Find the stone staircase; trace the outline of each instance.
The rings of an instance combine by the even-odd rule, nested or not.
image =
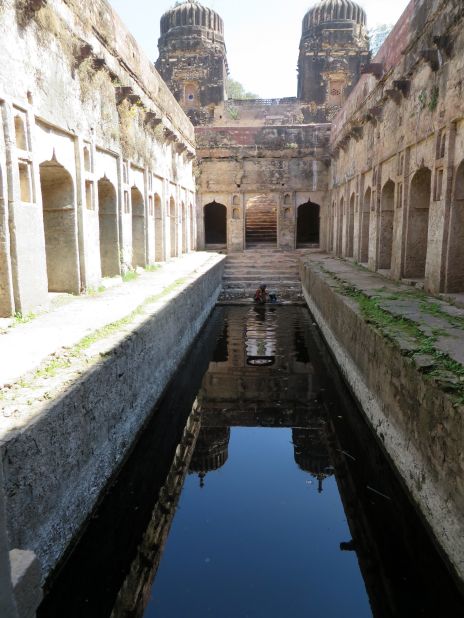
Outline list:
[[[247,208],[246,215],[246,242],[248,247],[257,243],[273,243],[276,247],[277,239],[277,208],[274,202],[269,202],[267,196],[260,196],[253,199],[253,203],[251,207]]]
[[[299,271],[299,260],[302,255],[302,251],[286,252],[264,246],[260,248],[249,249],[241,253],[235,253],[227,255],[223,280],[223,290],[219,300],[222,301],[252,299],[255,292],[260,284],[266,284],[268,292],[276,292],[279,300],[302,301],[302,292]]]

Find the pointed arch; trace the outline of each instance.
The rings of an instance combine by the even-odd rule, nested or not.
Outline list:
[[[71,174],[60,164],[55,159],[41,163],[39,167],[43,212],[44,233],[49,291],[55,292],[80,293],[80,283],[75,200],[75,189]]]
[[[112,277],[120,274],[120,265],[118,235],[117,198],[116,190],[113,184],[105,177],[98,180],[98,204],[100,251],[102,277]]]
[[[407,222],[404,276],[412,278],[425,278],[428,243],[428,238],[429,218],[431,195],[431,182],[432,174],[430,168],[422,168],[414,174],[410,184],[408,218]]]
[[[142,267],[146,267],[145,218],[145,206],[142,194],[136,186],[132,186],[131,191],[132,219],[132,265],[135,269],[137,266]]]
[[[395,184],[392,180],[388,180],[385,184],[382,190],[381,197],[379,231],[379,244],[378,269],[390,270],[392,265],[393,243],[394,204],[395,188]]]

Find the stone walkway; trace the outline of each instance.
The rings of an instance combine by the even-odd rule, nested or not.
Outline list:
[[[12,326],[0,335],[0,388],[18,381],[22,376],[38,367],[42,361],[62,348],[75,346],[80,340],[99,329],[127,316],[148,298],[158,294],[180,279],[184,279],[207,267],[208,262],[216,262],[218,258],[217,254],[198,252],[174,259],[164,264],[155,272],[142,271],[135,280],[110,287],[97,295],[75,297],[65,304],[39,316],[26,323]]]
[[[457,363],[464,366],[464,309],[403,284],[395,282],[355,264],[322,253],[314,252],[304,257],[304,261],[313,269],[317,269],[331,276],[335,286],[340,286],[340,292],[352,297],[372,320],[377,325],[400,346],[404,354],[412,355],[420,369],[426,371],[433,370],[438,365],[443,366],[443,360]],[[451,382],[459,381],[464,382],[464,367],[456,367],[454,377],[448,376]],[[389,321],[388,316],[405,319],[404,325],[398,320]],[[439,359],[440,354],[446,355],[447,358]]]

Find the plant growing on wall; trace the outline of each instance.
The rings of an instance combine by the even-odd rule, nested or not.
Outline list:
[[[431,90],[428,106],[429,109],[432,113],[437,108],[439,99],[439,87],[437,86],[433,86]]]

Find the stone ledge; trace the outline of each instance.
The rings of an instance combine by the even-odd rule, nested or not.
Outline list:
[[[409,355],[405,355],[400,345],[365,319],[356,298],[343,293],[339,278],[349,279],[351,274],[364,278],[369,277],[372,292],[383,280],[378,275],[360,271],[353,265],[320,254],[304,258],[301,264],[303,290],[307,303],[317,322],[347,383],[361,406],[369,422],[423,517],[448,564],[464,588],[464,524],[462,518],[464,507],[464,464],[461,451],[464,438],[464,409],[455,396],[443,390],[435,380],[424,374]],[[333,266],[339,277],[330,271]]]

